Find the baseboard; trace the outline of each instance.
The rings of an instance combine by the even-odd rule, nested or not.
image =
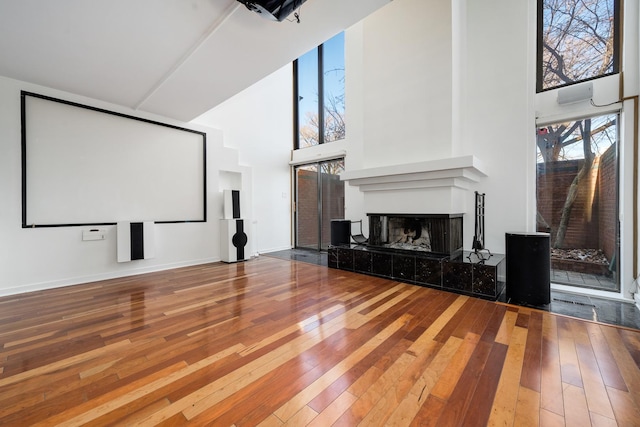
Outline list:
[[[210,263],[215,262],[219,262],[220,258],[208,258],[206,259],[194,260],[183,262],[178,262],[147,267],[130,269],[120,271],[70,278],[25,285],[11,288],[0,289],[0,297],[45,290],[94,282],[131,276],[183,267]]]
[[[267,254],[271,252],[274,252],[286,250],[290,250],[293,248],[290,246],[285,246],[281,247],[267,249],[263,249],[259,251],[258,250],[258,254]]]

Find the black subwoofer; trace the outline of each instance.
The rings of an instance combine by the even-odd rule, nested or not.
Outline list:
[[[508,300],[531,305],[538,306],[550,303],[550,237],[548,233],[538,233],[534,232],[524,233],[506,233],[506,291]]]
[[[339,219],[331,220],[331,245],[334,246],[346,245],[350,243],[350,232],[351,222],[348,220]]]

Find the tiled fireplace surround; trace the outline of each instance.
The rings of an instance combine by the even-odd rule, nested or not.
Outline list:
[[[328,265],[332,268],[357,272],[494,300],[498,298],[505,288],[505,256],[500,254],[480,255],[463,250],[463,241],[471,241],[471,237],[463,238],[463,214],[457,213],[424,214],[414,213],[415,206],[404,206],[408,213],[368,213],[369,225],[369,241],[365,245],[349,244],[328,247]],[[464,200],[474,194],[469,189],[469,183],[479,182],[486,175],[479,160],[472,156],[454,158],[395,166],[355,170],[341,175],[341,179],[359,188],[365,195],[365,204],[376,207],[393,205],[388,198],[398,199],[396,192],[413,195],[412,200],[429,200],[429,194],[439,194],[437,202],[429,207],[431,211],[439,209],[446,212],[464,211]],[[389,245],[402,239],[402,228],[419,223],[430,237],[430,251],[423,245],[419,248],[401,244]]]
[[[503,255],[495,254],[485,260],[474,253],[462,251],[462,214],[425,215],[393,214],[369,214],[370,233],[369,244],[365,245],[350,244],[330,247],[328,251],[328,266],[334,268],[388,278],[401,281],[494,300],[498,298],[504,288],[505,264]],[[380,224],[380,218],[400,218],[412,221],[422,221],[426,229],[440,231],[444,234],[431,236],[432,252],[386,247],[375,234]]]

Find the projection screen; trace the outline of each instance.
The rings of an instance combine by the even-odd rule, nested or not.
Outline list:
[[[21,95],[22,121],[22,228],[114,224],[119,221],[192,222],[206,221],[206,137],[205,133],[23,91]]]

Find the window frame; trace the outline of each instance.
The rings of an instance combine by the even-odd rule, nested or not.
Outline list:
[[[543,88],[543,52],[544,52],[542,40],[543,34],[543,28],[544,0],[537,0],[536,15],[537,13],[536,22],[536,93],[544,92],[566,87],[585,82],[590,81],[620,73],[622,60],[621,49],[621,36],[622,30],[621,26],[623,14],[621,0],[613,0],[614,13],[613,46],[614,51],[613,56],[613,69],[611,72],[547,88]]]
[[[325,109],[324,76],[324,42],[311,50],[317,49],[317,71],[318,80],[317,84],[318,94],[318,145],[325,145]],[[293,60],[293,124],[293,149],[296,150],[307,147],[300,147],[300,135],[299,82],[299,74],[298,59]],[[337,33],[332,38],[338,35]]]
[[[613,216],[615,219],[614,234],[614,244],[615,248],[611,259],[616,259],[616,268],[613,274],[613,281],[615,284],[615,289],[607,289],[600,287],[587,284],[580,284],[576,282],[571,282],[570,278],[568,282],[559,281],[552,276],[551,283],[576,288],[618,293],[622,292],[623,286],[623,269],[620,261],[622,254],[622,232],[623,226],[620,214],[623,209],[621,203],[623,195],[622,180],[623,180],[622,169],[622,150],[623,143],[622,124],[623,112],[620,108],[614,110],[597,112],[593,111],[587,114],[581,115],[577,117],[567,118],[559,118],[536,126],[536,135],[540,128],[545,128],[548,126],[554,126],[568,122],[574,122],[608,116],[615,116],[615,142],[611,145],[615,145],[615,173],[616,177],[615,182],[615,212]],[[536,219],[539,211],[538,189],[539,167],[540,164],[547,166],[547,161],[538,162],[538,155],[536,155],[535,201]],[[553,247],[556,236],[552,233],[550,242]],[[536,142],[536,154],[540,148]],[[536,220],[536,232],[539,226]],[[563,160],[576,160],[574,159]]]

